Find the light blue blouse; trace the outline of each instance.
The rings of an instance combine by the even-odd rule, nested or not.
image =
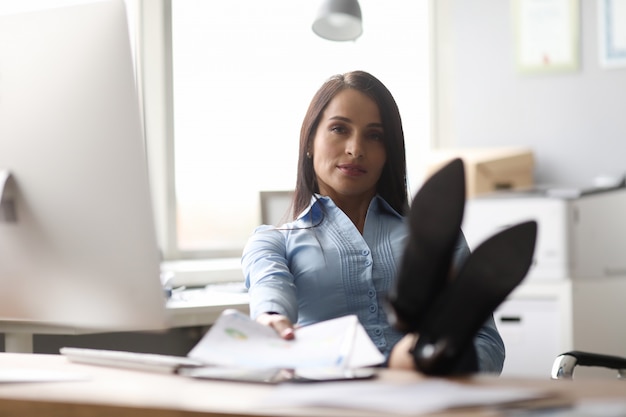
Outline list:
[[[356,314],[375,345],[388,357],[393,346],[404,336],[390,325],[385,311],[387,295],[394,282],[408,235],[406,220],[377,195],[369,205],[362,236],[347,215],[328,197],[318,196],[313,198],[310,206],[294,221],[278,228],[266,225],[258,227],[250,238],[243,252],[242,266],[250,298],[250,314],[253,319],[262,313],[275,312],[287,316],[292,322],[302,326],[350,314]],[[480,331],[475,340],[481,371],[500,373],[504,359],[504,345],[491,318]],[[463,262],[470,252],[463,237],[455,253],[455,263]]]

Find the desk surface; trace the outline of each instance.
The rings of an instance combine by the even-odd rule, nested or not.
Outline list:
[[[64,417],[85,416],[93,417],[113,415],[117,417],[138,416],[164,417],[203,416],[360,416],[364,417],[389,416],[389,413],[378,413],[341,409],[304,407],[290,408],[261,405],[264,398],[280,387],[268,385],[190,379],[181,376],[160,374],[71,363],[64,356],[34,354],[0,353],[0,374],[15,369],[53,370],[86,375],[88,379],[77,381],[56,382],[0,383],[0,409],[4,415],[28,415]],[[626,399],[626,386],[624,381],[608,380],[553,381],[549,380],[515,380],[492,377],[481,377],[463,381],[478,385],[544,388],[562,394],[562,398],[615,398]],[[426,380],[416,373],[382,370],[379,378],[401,383]],[[460,409],[446,413],[440,413],[436,416],[498,416],[495,411]]]

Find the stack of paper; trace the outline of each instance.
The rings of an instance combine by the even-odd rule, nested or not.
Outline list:
[[[295,340],[284,340],[272,329],[256,322],[243,313],[230,309],[225,311],[207,333],[189,353],[188,357],[213,365],[231,367],[256,368],[284,368],[288,369],[319,368],[356,368],[377,365],[384,361],[384,356],[380,353],[367,334],[355,315],[350,315],[299,328],[295,332]]]

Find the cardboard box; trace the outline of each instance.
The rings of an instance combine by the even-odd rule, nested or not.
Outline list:
[[[427,175],[430,175],[446,163],[457,157],[463,159],[465,167],[467,198],[471,198],[480,195],[505,190],[516,190],[532,188],[534,181],[534,156],[532,150],[525,148],[453,148],[432,151],[428,163]]]

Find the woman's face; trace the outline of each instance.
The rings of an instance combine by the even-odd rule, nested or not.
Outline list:
[[[329,196],[335,200],[345,200],[345,197],[371,199],[376,193],[376,186],[382,172],[386,159],[383,128],[379,110],[375,102],[363,93],[353,89],[344,89],[331,100],[322,114],[313,142],[313,148],[309,151],[313,156],[313,164],[319,188],[320,194]]]

